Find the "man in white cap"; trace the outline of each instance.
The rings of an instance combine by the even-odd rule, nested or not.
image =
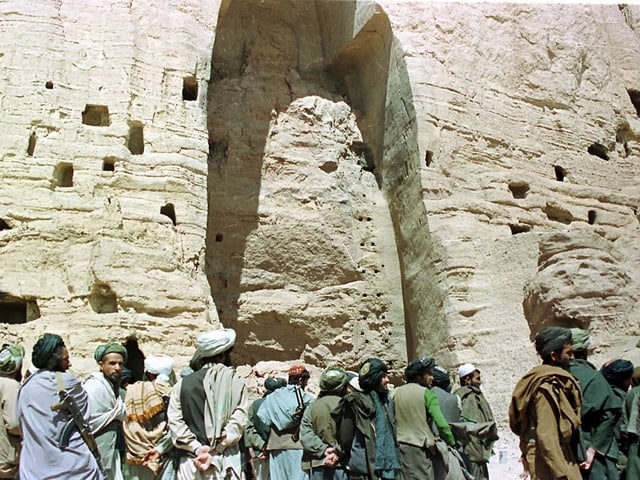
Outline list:
[[[22,363],[25,352],[23,346],[16,344],[4,344],[0,350],[0,479],[14,479],[18,477],[19,457],[21,438],[18,420],[16,413],[16,406],[21,377],[21,371]]]
[[[128,387],[125,398],[125,404],[127,412],[127,418],[124,424],[124,433],[126,445],[126,459],[129,471],[129,480],[151,480],[169,478],[175,478],[172,459],[166,454],[173,450],[172,440],[168,429],[166,409],[173,384],[172,378],[175,378],[173,371],[174,362],[171,357],[161,354],[156,354],[146,358],[144,362],[144,376],[143,381],[135,382]]]
[[[241,479],[242,466],[239,443],[242,438],[247,418],[249,401],[244,379],[238,375],[230,365],[230,354],[237,335],[233,329],[221,329],[199,335],[196,340],[197,349],[191,362],[194,372],[180,380],[171,393],[168,412],[168,422],[174,445],[179,449],[181,454],[176,480],[200,480]]]
[[[482,383],[480,370],[470,363],[465,363],[459,367],[458,372],[461,387],[454,393],[460,397],[462,406],[461,412],[463,421],[475,423],[495,422],[494,417],[488,402],[480,389]],[[464,448],[463,454],[468,470],[476,480],[489,480],[488,464],[493,448],[493,441],[476,437],[471,437],[469,442]]]

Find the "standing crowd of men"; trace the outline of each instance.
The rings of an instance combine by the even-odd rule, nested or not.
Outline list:
[[[28,377],[22,381],[23,347],[11,343],[0,348],[0,479],[177,480],[257,479],[304,480],[488,480],[488,462],[498,436],[494,415],[480,388],[482,372],[470,363],[458,368],[460,387],[452,393],[450,374],[427,355],[407,364],[404,385],[391,389],[388,366],[380,358],[367,358],[356,373],[331,365],[320,375],[317,399],[305,391],[311,374],[302,364],[290,367],[287,379],[266,377],[263,396],[251,402],[245,381],[230,364],[236,333],[230,328],[199,334],[190,367],[176,379],[172,357],[160,354],[144,358],[144,379],[127,385],[124,376],[128,350],[118,342],[99,346],[94,355],[98,369],[81,382],[69,370],[72,364],[62,337],[47,333],[35,343]],[[640,478],[638,455],[638,407],[639,387],[629,390],[635,368],[626,359],[609,362],[599,371],[585,359],[590,340],[585,330],[548,327],[537,334],[535,345],[543,364],[533,368],[516,385],[509,411],[510,428],[520,437],[523,467],[532,479],[597,479]]]

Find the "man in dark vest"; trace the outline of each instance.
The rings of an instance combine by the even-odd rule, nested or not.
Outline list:
[[[247,419],[249,401],[244,379],[238,375],[230,365],[230,354],[236,338],[236,332],[231,329],[221,329],[199,335],[196,339],[197,349],[191,362],[194,372],[182,379],[174,388],[171,394],[168,410],[168,422],[173,441],[177,448],[184,451],[179,463],[177,480],[211,480],[221,478],[240,479],[242,469],[239,443],[242,438]]]

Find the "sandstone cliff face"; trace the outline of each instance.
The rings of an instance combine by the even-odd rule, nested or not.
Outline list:
[[[0,301],[7,333],[31,345],[44,330],[64,333],[79,372],[95,368],[91,353],[100,342],[134,335],[150,350],[189,356],[179,346],[191,344],[191,331],[218,320],[203,269],[207,211],[207,160],[206,93],[215,29],[216,2],[169,4],[165,2],[10,2],[0,4],[1,95],[0,229]]]
[[[487,393],[501,420],[516,379],[537,361],[529,339],[547,323],[590,326],[596,346],[596,364],[617,354],[640,362],[635,346],[638,338],[638,211],[640,160],[638,7],[397,2],[197,1],[110,2],[109,6],[68,0],[55,2],[2,2],[0,42],[1,101],[0,214],[1,307],[8,324],[5,336],[30,343],[45,329],[65,333],[76,356],[89,358],[97,342],[136,335],[146,353],[162,348],[186,362],[196,330],[222,324],[239,330],[238,361],[302,359],[320,365],[337,361],[354,368],[364,356],[382,356],[400,372],[407,358],[430,353],[449,369],[469,360],[482,368]],[[89,359],[76,364],[80,372],[93,368]]]

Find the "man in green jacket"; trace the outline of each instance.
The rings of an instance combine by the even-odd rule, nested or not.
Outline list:
[[[335,366],[325,369],[320,378],[320,393],[317,400],[313,401],[305,410],[302,418],[300,432],[300,440],[304,449],[302,460],[302,468],[309,480],[347,480],[348,476],[344,463],[344,454],[341,452],[337,438],[337,431],[335,419],[331,414],[347,391],[348,381],[347,373],[343,368]]]
[[[462,407],[461,411],[463,420],[475,423],[495,422],[494,416],[489,405],[480,388],[482,383],[480,370],[469,362],[460,366],[458,371],[461,387],[453,392],[461,398]],[[468,470],[476,480],[489,480],[488,464],[493,448],[493,442],[473,436],[470,441],[464,448],[464,455]]]
[[[444,478],[446,474],[445,462],[436,446],[438,434],[450,445],[454,445],[455,441],[450,428],[442,413],[436,396],[430,389],[434,377],[433,370],[435,363],[433,359],[427,356],[410,362],[405,371],[406,384],[394,390],[393,399],[401,461],[400,480],[409,480],[419,478],[425,480],[432,480]],[[433,428],[434,423],[437,427],[438,433]]]
[[[569,370],[578,379],[583,396],[583,402],[581,412],[581,445],[585,459],[580,465],[583,479],[615,480],[619,478],[616,465],[618,458],[618,446],[614,436],[614,428],[622,413],[622,404],[619,398],[615,396],[610,386],[603,376],[587,359],[587,351],[590,344],[590,339],[588,331],[580,328],[571,328],[574,358],[571,362]]]

